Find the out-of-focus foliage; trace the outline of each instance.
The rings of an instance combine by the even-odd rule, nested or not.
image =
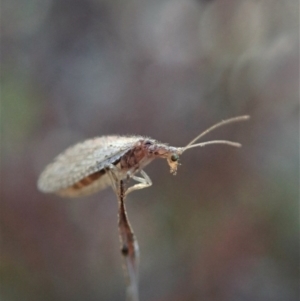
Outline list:
[[[298,0],[225,0],[204,1],[168,0],[164,1],[46,0],[4,0],[1,4],[1,197],[0,219],[1,231],[0,273],[1,279],[0,300],[123,300],[125,288],[118,245],[116,197],[110,188],[85,199],[67,200],[37,192],[36,181],[39,173],[58,153],[71,144],[90,137],[108,134],[142,134],[181,147],[207,127],[223,119],[248,113],[252,118],[249,122],[229,126],[209,135],[206,139],[221,138],[242,142],[243,148],[237,150],[223,145],[191,150],[183,155],[177,177],[169,174],[166,162],[154,162],[146,169],[153,181],[153,187],[131,194],[127,201],[128,213],[140,243],[141,255],[141,300],[272,301],[298,301],[299,269],[299,40]]]

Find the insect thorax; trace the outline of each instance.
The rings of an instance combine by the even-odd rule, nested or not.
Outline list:
[[[154,157],[150,155],[147,146],[147,144],[145,144],[145,140],[141,140],[143,141],[138,141],[132,148],[121,157],[120,162],[120,169],[123,171],[136,170],[141,169],[148,164],[154,159]]]

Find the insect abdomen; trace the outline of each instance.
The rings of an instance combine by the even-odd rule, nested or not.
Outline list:
[[[84,178],[72,185],[72,188],[76,190],[80,189],[86,186],[91,185],[94,181],[98,180],[101,176],[105,174],[105,170],[100,170]]]
[[[66,197],[72,197],[70,198],[85,196],[92,194],[107,187],[111,185],[111,181],[109,176],[108,175],[105,170],[101,170],[88,176],[82,179],[71,186],[60,190],[55,192],[59,195]]]

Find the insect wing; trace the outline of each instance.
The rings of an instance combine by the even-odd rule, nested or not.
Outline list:
[[[143,137],[137,136],[127,137],[113,136],[105,136],[84,141],[69,148],[64,152],[56,157],[53,162],[47,166],[41,175],[38,181],[38,189],[44,192],[58,192],[75,184],[86,177],[102,170],[110,164],[112,164],[133,147],[136,142]],[[103,181],[103,185],[98,188],[98,190],[110,185],[107,179],[107,174]]]

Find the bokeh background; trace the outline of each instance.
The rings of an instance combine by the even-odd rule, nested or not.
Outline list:
[[[220,120],[239,115],[250,114],[251,121],[230,125],[210,134],[205,139],[227,139],[243,143],[241,150],[220,145],[191,150],[183,155],[177,176],[170,175],[167,163],[159,159],[147,167],[146,171],[153,180],[153,187],[130,194],[127,200],[128,214],[139,241],[141,253],[140,282],[141,300],[177,301],[188,300],[227,301],[299,301],[299,9],[297,0],[199,0],[129,1],[107,0],[4,0],[1,4],[1,185],[1,252],[0,256],[1,300],[65,300],[124,300],[125,288],[117,228],[117,200],[110,188],[93,196],[72,200],[40,193],[36,188],[36,181],[43,168],[59,153],[72,144],[91,137],[109,134],[135,134],[146,135],[175,146],[183,146],[203,130]]]

